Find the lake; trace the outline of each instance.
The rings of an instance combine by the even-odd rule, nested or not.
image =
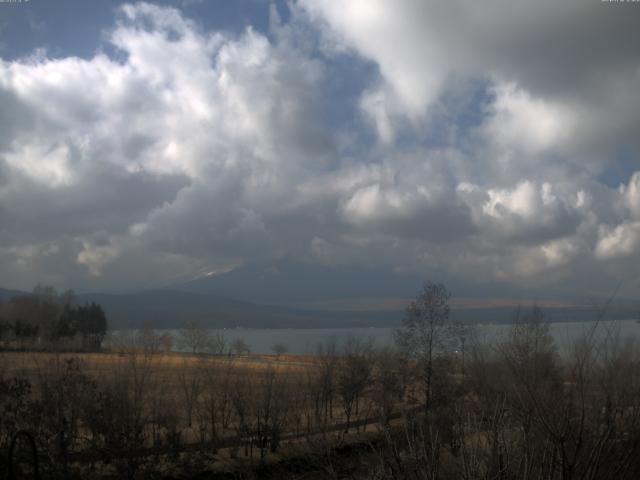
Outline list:
[[[228,344],[238,339],[244,340],[255,354],[271,354],[273,344],[284,344],[292,354],[315,354],[318,345],[334,341],[340,346],[350,337],[372,342],[376,346],[381,347],[393,344],[393,336],[394,328],[365,328],[287,329],[248,329],[243,328],[210,330],[213,334],[222,333]],[[550,329],[560,352],[566,352],[568,346],[594,326],[594,322],[564,322],[550,324]],[[619,341],[640,338],[640,324],[635,320],[602,321],[595,332],[599,339],[607,335]],[[512,325],[502,324],[476,324],[475,337],[479,342],[490,344],[507,335]],[[117,342],[124,343],[133,342],[136,330],[120,330],[112,332]],[[174,343],[176,351],[181,351],[178,340],[180,330],[165,330],[176,339]]]

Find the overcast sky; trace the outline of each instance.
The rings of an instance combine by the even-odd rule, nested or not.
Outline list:
[[[541,293],[611,293],[620,283],[623,296],[640,298],[640,3],[592,0],[476,1],[303,0],[287,3],[182,0],[149,3],[25,0],[14,3],[0,2],[0,287],[29,288],[38,282],[80,289],[138,288],[166,284],[241,265],[285,258],[328,266],[365,267],[417,273],[425,278],[481,287],[511,285]]]

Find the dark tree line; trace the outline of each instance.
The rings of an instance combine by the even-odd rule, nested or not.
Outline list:
[[[100,305],[91,302],[90,304],[84,306],[80,305],[73,306],[65,305],[62,313],[58,319],[54,333],[54,338],[60,338],[65,337],[70,338],[80,334],[87,345],[99,348],[106,333],[107,327],[107,321],[105,313]]]
[[[51,287],[37,286],[31,294],[14,296],[5,303],[0,303],[0,342],[6,348],[46,347],[62,341],[69,343],[73,340],[78,348],[94,350],[99,349],[107,332],[107,319],[104,311],[100,305],[93,303],[82,305],[77,304],[72,290],[59,294]]]

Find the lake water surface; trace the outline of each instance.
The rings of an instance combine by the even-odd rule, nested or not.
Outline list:
[[[212,329],[211,333],[222,333],[228,344],[238,339],[244,340],[255,354],[271,354],[273,344],[284,344],[292,354],[312,354],[316,352],[318,345],[333,341],[339,346],[351,337],[370,342],[379,347],[393,344],[394,328],[371,328],[291,329]],[[563,322],[565,323],[550,323],[550,330],[561,353],[565,352],[572,343],[594,327],[594,322]],[[640,324],[635,319],[599,322],[596,331],[596,337],[601,338],[608,336],[622,342],[628,339],[640,339]],[[500,325],[489,324],[475,326],[474,338],[481,343],[493,344],[496,340],[507,337],[512,325]],[[135,331],[114,331],[114,336],[120,338],[135,338]],[[179,330],[167,330],[175,339],[175,350],[180,352]]]

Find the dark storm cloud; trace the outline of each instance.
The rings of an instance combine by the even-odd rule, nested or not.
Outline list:
[[[83,182],[60,189],[50,189],[23,174],[12,172],[9,179],[12,192],[4,195],[0,217],[3,227],[0,237],[0,245],[10,245],[23,242],[32,243],[55,241],[59,237],[67,236],[74,237],[97,231],[123,233],[133,223],[149,214],[151,210],[175,199],[177,192],[189,183],[188,177],[178,175],[156,175],[143,172],[127,172],[120,169],[97,166],[83,176]]]

